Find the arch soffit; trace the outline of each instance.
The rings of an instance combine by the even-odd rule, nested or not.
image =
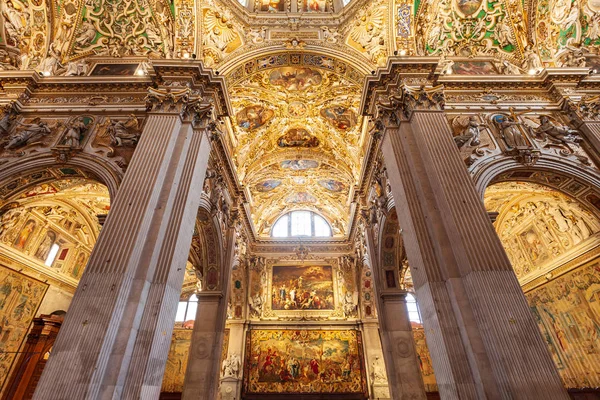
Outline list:
[[[117,193],[124,174],[121,170],[109,163],[103,162],[96,157],[81,153],[69,160],[68,163],[57,165],[56,160],[53,155],[49,154],[37,155],[31,157],[27,157],[8,164],[0,171],[0,198],[9,198],[38,184],[56,180],[72,178],[84,178],[98,182],[104,185],[108,188],[110,199],[114,199]],[[25,182],[12,191],[6,187],[12,183],[18,184],[18,180],[25,177]],[[74,169],[80,173],[71,175],[64,173],[64,170]],[[31,176],[39,172],[42,175],[37,179],[30,179]],[[5,197],[2,193],[4,188],[9,191]]]

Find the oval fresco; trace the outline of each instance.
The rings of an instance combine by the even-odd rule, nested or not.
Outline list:
[[[351,128],[355,125],[357,121],[357,117],[355,113],[350,109],[340,106],[333,106],[326,108],[322,109],[320,113],[322,117],[329,121],[335,128],[342,130],[347,130]]]
[[[285,135],[281,136],[278,140],[278,146],[283,148],[288,147],[316,147],[319,145],[319,141],[316,137],[311,135],[306,129],[300,128],[293,128],[288,130]]]
[[[323,179],[318,181],[319,185],[330,191],[335,192],[340,192],[345,189],[345,188],[344,184],[336,180],[330,179]]]
[[[273,110],[267,109],[261,105],[252,105],[248,106],[241,110],[236,114],[236,118],[238,126],[242,128],[252,130],[260,127],[267,123],[274,115]]]
[[[319,166],[319,162],[312,160],[307,160],[303,159],[297,160],[286,160],[282,161],[280,165],[282,169],[300,170],[304,170],[316,168]]]
[[[271,84],[282,87],[290,91],[303,91],[311,87],[320,85],[322,81],[322,75],[318,71],[305,67],[281,67],[283,68],[278,68],[272,71],[269,76],[269,80]]]
[[[306,192],[300,192],[295,194],[294,194],[287,197],[286,202],[296,204],[309,203],[311,204],[316,203],[317,199],[312,195]]]
[[[461,13],[465,16],[470,16],[474,14],[479,10],[482,3],[482,0],[455,0],[455,2],[456,6]]]
[[[267,192],[272,190],[279,186],[281,183],[281,181],[276,179],[268,179],[256,185],[255,187],[258,192]]]

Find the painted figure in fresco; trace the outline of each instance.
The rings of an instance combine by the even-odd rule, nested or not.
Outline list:
[[[310,135],[308,131],[304,129],[300,128],[294,128],[289,130],[286,134],[278,139],[278,147],[317,147],[319,144],[319,140],[314,136]]]
[[[36,226],[36,222],[33,220],[28,220],[23,228],[20,233],[16,241],[15,242],[15,247],[18,249],[24,249],[27,241],[31,234],[34,230]]]
[[[298,160],[285,160],[281,162],[281,167],[285,169],[298,170],[303,170],[315,168],[319,165],[317,161],[311,160],[306,160],[302,159]]]
[[[236,118],[239,126],[246,129],[252,130],[260,127],[267,123],[273,116],[274,112],[271,110],[266,109],[261,105],[253,105],[246,107],[236,114]]]
[[[310,68],[304,67],[284,67],[274,70],[269,76],[270,83],[274,85],[281,86],[290,91],[302,91],[314,86],[320,85],[323,79],[321,73]]]
[[[338,181],[331,179],[324,179],[318,181],[319,185],[320,185],[328,190],[332,192],[339,192],[344,190],[344,184]]]
[[[52,246],[56,240],[56,234],[52,231],[48,231],[42,242],[39,246],[35,254],[35,257],[41,260],[46,260]]]
[[[51,131],[46,122],[41,121],[39,117],[33,120],[31,124],[25,124],[20,122],[16,123],[23,129],[14,134],[9,138],[8,143],[3,147],[6,149],[14,149],[29,144],[33,140],[46,135],[50,133]]]
[[[357,120],[356,114],[351,110],[345,107],[339,106],[333,106],[321,110],[320,114],[327,120],[336,128],[342,130],[347,130],[351,128],[356,124]]]

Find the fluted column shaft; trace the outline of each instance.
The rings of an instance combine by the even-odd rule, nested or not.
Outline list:
[[[159,398],[166,361],[170,347],[173,327],[185,272],[185,268],[194,229],[195,219],[199,204],[210,151],[210,141],[204,129],[193,130],[188,128],[184,145],[185,161],[178,166],[177,175],[179,179],[168,201],[165,214],[169,214],[165,223],[161,226],[162,246],[155,246],[150,264],[156,266],[153,275],[140,276],[140,285],[148,294],[145,302],[139,304],[138,312],[143,312],[131,352],[131,357],[125,357],[122,361],[121,374],[114,394],[123,399],[142,399]]]
[[[227,301],[230,285],[228,281],[233,263],[235,240],[235,232],[232,227],[227,234],[226,247],[222,258],[221,279],[221,285],[222,291],[203,291],[198,294],[199,302],[193,330],[182,396],[182,400],[213,400],[217,398],[221,368],[220,361],[223,346],[223,342],[227,312]]]
[[[395,289],[390,290],[382,288],[384,279],[381,270],[379,251],[374,239],[373,227],[368,227],[366,233],[367,245],[371,260],[377,296],[378,316],[381,342],[391,396],[394,400],[408,398],[416,400],[421,399],[426,399],[426,393],[418,362],[414,339],[406,305],[406,292]]]
[[[567,395],[508,259],[456,148],[449,126],[443,111],[416,111],[398,125],[388,125],[382,146],[388,175],[394,197],[408,257],[425,327],[427,341],[441,395],[445,399],[567,399]]]
[[[187,249],[182,256],[161,249],[170,240],[177,242],[183,229],[173,231],[173,225],[181,215],[189,215],[193,202],[183,201],[180,196],[184,194],[193,180],[186,178],[194,152],[200,157],[207,157],[207,152],[197,150],[204,141],[192,140],[191,124],[183,124],[179,113],[151,113],[147,120],[135,153],[89,261],[36,391],[34,399],[87,399],[112,398],[120,376],[122,363],[131,356],[137,333],[157,264],[184,268]],[[146,363],[148,359],[136,359],[136,363]],[[186,246],[182,237],[181,246]]]

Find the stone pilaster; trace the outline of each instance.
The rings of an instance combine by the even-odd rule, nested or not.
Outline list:
[[[145,302],[141,304],[138,313],[143,311],[130,358],[125,358],[116,392],[123,399],[158,398],[170,345],[175,315],[181,291],[197,211],[201,196],[203,180],[206,174],[210,145],[208,134],[204,128],[191,130],[187,128],[186,159],[177,175],[181,177],[165,208],[165,214],[171,214],[164,226],[164,240],[161,248],[156,248],[151,260],[151,265],[156,265],[153,276],[143,276],[140,285],[148,294]]]
[[[398,95],[389,96],[389,102],[380,108],[384,131],[383,153],[389,178],[426,332],[426,336],[441,396],[446,399],[569,399],[509,262],[453,141],[450,128],[443,112],[443,95],[440,88],[418,89],[403,87]]]
[[[579,103],[575,104],[568,100],[565,103],[565,107],[574,126],[581,132],[582,136],[586,139],[585,144],[589,145],[590,154],[596,163],[600,162],[600,96],[588,97],[584,97]]]
[[[155,380],[159,389],[161,376],[148,379],[146,374],[157,374],[165,368],[166,352],[162,361],[157,359],[163,343],[157,345],[155,333],[162,336],[161,325],[170,318],[171,328],[177,301],[172,292],[177,290],[175,272],[170,276],[170,269],[184,268],[191,240],[193,225],[184,219],[196,213],[198,203],[190,186],[196,182],[200,188],[209,153],[203,135],[193,131],[191,123],[183,117],[195,117],[204,110],[188,88],[175,92],[150,90],[149,115],[134,155],[79,285],[35,394],[35,399],[75,398],[80,399],[121,398],[120,388],[130,366],[132,378],[139,376],[141,380],[131,382],[141,390],[144,381],[148,382],[150,396],[139,394],[131,398],[150,398],[158,393],[154,388]],[[148,320],[151,307],[161,308],[161,313],[153,320]],[[170,337],[165,334],[167,350]]]
[[[367,368],[367,373],[369,382],[371,398],[378,399],[390,399],[391,397],[388,383],[382,384],[374,382],[373,375],[373,366],[377,361],[377,359],[384,360],[382,345],[380,336],[379,325],[374,321],[370,321],[368,322],[364,322],[362,327],[364,348]]]
[[[366,238],[376,283],[375,288],[378,298],[378,314],[380,335],[391,398],[427,399],[421,373],[419,366],[411,327],[405,300],[407,294],[402,290],[384,288],[378,249],[374,239],[373,226],[367,225]],[[379,382],[372,382],[373,387]]]
[[[198,293],[198,308],[193,330],[182,396],[182,400],[216,400],[219,386],[221,365],[220,360],[222,351],[225,323],[227,316],[227,299],[230,286],[228,282],[233,262],[236,233],[234,228],[230,228],[227,233],[226,248],[223,252],[221,274],[221,291],[204,291]]]

